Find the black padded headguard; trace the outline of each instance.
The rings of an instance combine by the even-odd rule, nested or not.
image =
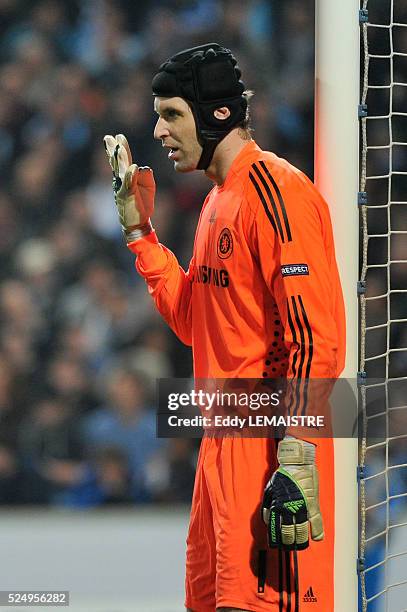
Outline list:
[[[221,140],[235,127],[243,122],[246,116],[247,106],[247,101],[243,95],[246,85],[240,80],[241,72],[231,51],[214,42],[179,52],[161,65],[152,82],[153,95],[163,97],[180,97],[184,99],[190,104],[195,120],[198,140],[203,149],[197,168],[205,170],[209,165],[216,147]],[[213,114],[216,109],[224,106],[228,107],[231,114],[226,120],[217,119]]]

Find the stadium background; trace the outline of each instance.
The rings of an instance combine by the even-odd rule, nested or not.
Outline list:
[[[162,148],[151,138],[155,122],[150,86],[151,76],[162,61],[180,49],[213,40],[231,48],[239,60],[247,86],[256,92],[251,104],[255,141],[289,160],[313,177],[314,4],[313,0],[151,0],[136,5],[129,0],[38,1],[0,0],[0,361],[0,507],[6,508],[90,509],[137,508],[166,514],[168,505],[188,504],[191,496],[197,448],[196,441],[155,439],[155,378],[191,375],[191,356],[156,315],[142,279],[134,272],[133,257],[125,248],[117,220],[111,188],[111,174],[102,144],[103,134],[125,132],[138,163],[153,167],[158,185],[154,223],[160,240],[175,251],[182,265],[188,265],[199,207],[211,184],[199,173],[177,177]],[[392,337],[393,346],[406,346],[406,333],[401,327]],[[393,376],[401,376],[407,369],[403,355],[394,364]],[[370,338],[369,349],[373,355],[380,352],[382,339]],[[405,240],[396,245],[397,259],[407,259]],[[406,491],[407,474],[401,473],[396,489]],[[400,151],[399,167],[406,167],[405,146]],[[380,173],[382,162],[378,157],[370,170]],[[384,243],[374,255],[379,259],[387,251]],[[395,305],[402,317],[405,310],[401,300]],[[383,314],[371,309],[371,322]],[[370,228],[380,230],[379,215]],[[137,518],[143,527],[144,511]],[[403,286],[402,272],[396,282]]]
[[[153,167],[158,187],[154,224],[161,241],[176,251],[182,265],[188,265],[197,216],[210,184],[201,173],[178,177],[152,134],[156,118],[152,108],[151,74],[173,52],[212,39],[232,48],[238,58],[248,87],[255,91],[251,110],[258,145],[275,150],[312,175],[313,161],[313,2],[224,1],[151,1],[144,3],[97,1],[72,2],[7,0],[0,3],[0,171],[0,250],[2,262],[0,277],[0,503],[77,507],[190,501],[196,446],[191,440],[156,441],[153,388],[158,377],[191,375],[191,351],[181,345],[156,314],[142,280],[134,271],[133,258],[123,243],[113,201],[110,170],[101,140],[105,133],[126,133],[138,163]]]

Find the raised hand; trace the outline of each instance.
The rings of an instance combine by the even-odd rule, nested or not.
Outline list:
[[[153,172],[151,168],[145,166],[141,167],[132,162],[132,157],[128,141],[122,133],[115,136],[108,135],[104,136],[104,145],[113,173],[113,188],[120,222],[127,242],[131,242],[151,231],[150,218],[154,210],[155,184]]]

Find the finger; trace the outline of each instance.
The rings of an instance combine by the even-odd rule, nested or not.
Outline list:
[[[293,546],[293,545],[295,541],[295,528],[294,524],[289,525],[285,524],[282,524],[281,529],[281,539],[284,546]]]
[[[108,157],[109,163],[112,169],[114,176],[117,176],[117,164],[115,158],[115,150],[117,146],[117,143],[114,137],[110,135],[106,135],[103,139],[106,153]]]
[[[119,177],[118,160],[119,144],[116,144],[113,155],[110,159],[110,161],[114,176],[117,178],[120,178],[120,182],[122,185],[122,179]]]
[[[311,517],[310,517],[309,521],[311,526],[311,533],[312,539],[316,541],[320,541],[324,539],[324,533],[322,517],[319,511],[318,513]]]
[[[113,136],[109,135],[106,135],[103,139],[104,144],[106,152],[109,158],[113,156],[116,145],[118,144]]]
[[[130,148],[126,137],[122,134],[117,134],[115,138],[118,143],[124,147],[127,153],[128,159],[128,165],[130,165],[133,163],[132,160],[132,156]]]
[[[117,163],[117,167],[118,173],[121,179],[124,180],[125,175],[129,167],[129,162],[128,155],[126,149],[122,145],[118,144],[115,150],[115,156]]]
[[[295,526],[295,541],[299,548],[304,548],[308,546],[309,534],[308,521],[301,523],[297,523]]]
[[[140,169],[139,167],[138,183],[140,186],[148,188],[153,188],[155,187],[155,183],[154,176],[152,169],[148,167],[141,167]]]
[[[137,176],[139,168],[136,164],[132,164],[126,171],[124,179],[125,190],[130,191],[131,187],[135,180],[137,180]]]
[[[283,509],[282,513],[281,536],[282,545],[291,547],[295,541],[295,533],[294,516],[292,512]]]
[[[262,507],[262,518],[265,524],[268,525],[270,513],[270,509]]]

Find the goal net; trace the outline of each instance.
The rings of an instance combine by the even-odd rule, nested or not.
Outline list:
[[[361,103],[359,107],[361,130],[360,188],[359,197],[361,228],[361,268],[358,286],[360,309],[360,369],[359,376],[362,422],[359,450],[359,572],[360,595],[359,608],[362,612],[398,612],[407,610],[407,293],[407,3],[403,0],[364,0],[360,8],[361,36]]]

